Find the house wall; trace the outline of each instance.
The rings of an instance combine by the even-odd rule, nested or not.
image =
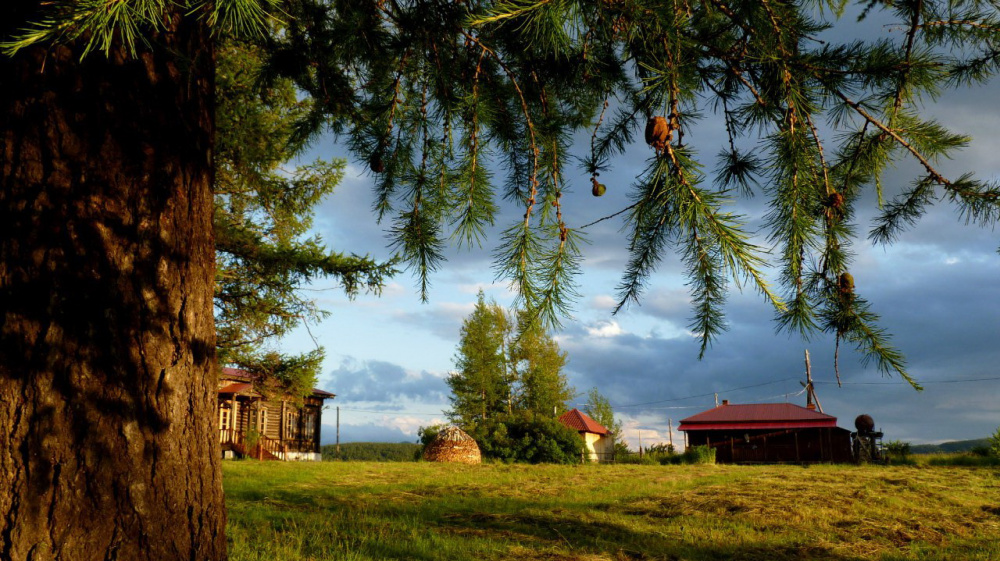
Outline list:
[[[805,463],[825,462],[846,463],[853,461],[849,431],[838,427],[827,427],[823,428],[807,428],[780,430],[763,430],[687,431],[689,446],[708,445],[716,450],[716,461],[720,463],[780,463],[784,462]]]
[[[228,395],[219,397],[219,405],[227,404],[232,412],[235,430],[246,434],[252,426],[257,426],[263,436],[280,442],[287,447],[289,454],[287,459],[317,459],[320,449],[320,431],[323,400],[315,397],[306,398],[301,408],[290,402],[277,399],[250,398],[246,396],[235,396]]]
[[[613,461],[614,450],[613,439],[608,436],[585,432],[580,432],[584,439],[586,452],[586,460],[593,462],[604,462]]]

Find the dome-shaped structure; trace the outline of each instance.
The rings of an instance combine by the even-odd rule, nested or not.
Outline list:
[[[454,462],[470,464],[481,464],[481,453],[478,445],[472,437],[457,427],[449,426],[439,432],[435,439],[425,447],[423,458],[428,461],[443,462]]]
[[[855,427],[859,433],[868,433],[873,431],[875,426],[874,420],[871,416],[866,414],[862,414],[857,417],[855,421]]]

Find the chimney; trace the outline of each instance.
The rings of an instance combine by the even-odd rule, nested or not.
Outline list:
[[[723,407],[729,405],[729,400],[725,399],[723,399],[721,403]]]
[[[808,403],[806,407],[809,410],[816,410],[816,407],[814,403]]]

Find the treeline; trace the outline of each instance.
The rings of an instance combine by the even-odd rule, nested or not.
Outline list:
[[[990,439],[986,438],[978,439],[944,442],[940,444],[924,444],[912,445],[910,449],[913,454],[951,453],[962,452],[969,452],[978,449],[988,449],[990,445]]]
[[[422,448],[421,444],[409,443],[357,442],[340,444],[340,450],[338,454],[336,445],[326,445],[321,447],[322,460],[327,461],[365,461],[388,462],[410,462],[419,459]]]

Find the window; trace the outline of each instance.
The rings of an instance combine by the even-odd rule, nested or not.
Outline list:
[[[220,406],[220,426],[221,430],[225,431],[231,429],[231,413],[230,408],[226,405]]]
[[[314,438],[315,420],[315,413],[312,411],[306,411],[303,415],[303,439],[310,440]]]
[[[286,421],[285,425],[286,429],[286,438],[291,439],[297,439],[299,434],[298,423],[298,414],[294,411],[288,411],[286,414]]]

